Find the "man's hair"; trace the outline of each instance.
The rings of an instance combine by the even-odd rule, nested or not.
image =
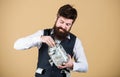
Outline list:
[[[65,5],[63,5],[63,6],[59,8],[58,13],[57,15],[60,16],[62,16],[69,19],[73,19],[74,22],[77,17],[77,10],[70,5],[68,4]]]

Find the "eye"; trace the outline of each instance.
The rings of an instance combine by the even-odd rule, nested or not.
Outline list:
[[[73,24],[67,23],[66,24],[67,26],[71,26]]]

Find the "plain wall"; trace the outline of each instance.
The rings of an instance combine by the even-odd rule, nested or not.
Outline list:
[[[0,0],[0,77],[34,77],[34,73],[36,68],[38,55],[37,48],[33,48],[29,50],[19,51],[15,50],[13,47],[14,43],[17,39],[31,34],[36,32],[37,31],[45,28],[49,28],[53,27],[56,18],[56,14],[59,7],[63,5],[68,3],[73,5],[78,11],[78,17],[72,28],[71,32],[72,32],[78,36],[81,40],[84,47],[85,53],[86,54],[89,65],[89,69],[87,73],[80,73],[72,72],[72,77],[120,77],[120,0],[58,0],[52,0],[54,1],[46,0]]]

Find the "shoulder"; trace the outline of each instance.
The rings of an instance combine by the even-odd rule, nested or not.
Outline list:
[[[75,34],[71,33],[70,32],[70,37],[74,38],[75,40],[75,44],[79,43],[80,45],[82,43],[80,38],[78,38]]]
[[[50,34],[52,30],[53,29],[48,28],[50,29],[44,29],[44,35],[50,35]]]
[[[77,39],[75,40],[81,42],[81,39],[76,36],[75,34],[71,33],[70,34],[71,37],[75,37]]]
[[[76,39],[77,38],[76,35],[72,34],[74,33],[68,33],[70,34],[70,38]]]

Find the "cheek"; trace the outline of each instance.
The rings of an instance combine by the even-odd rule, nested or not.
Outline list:
[[[60,23],[58,22],[56,22],[56,26],[59,27],[60,25]]]

